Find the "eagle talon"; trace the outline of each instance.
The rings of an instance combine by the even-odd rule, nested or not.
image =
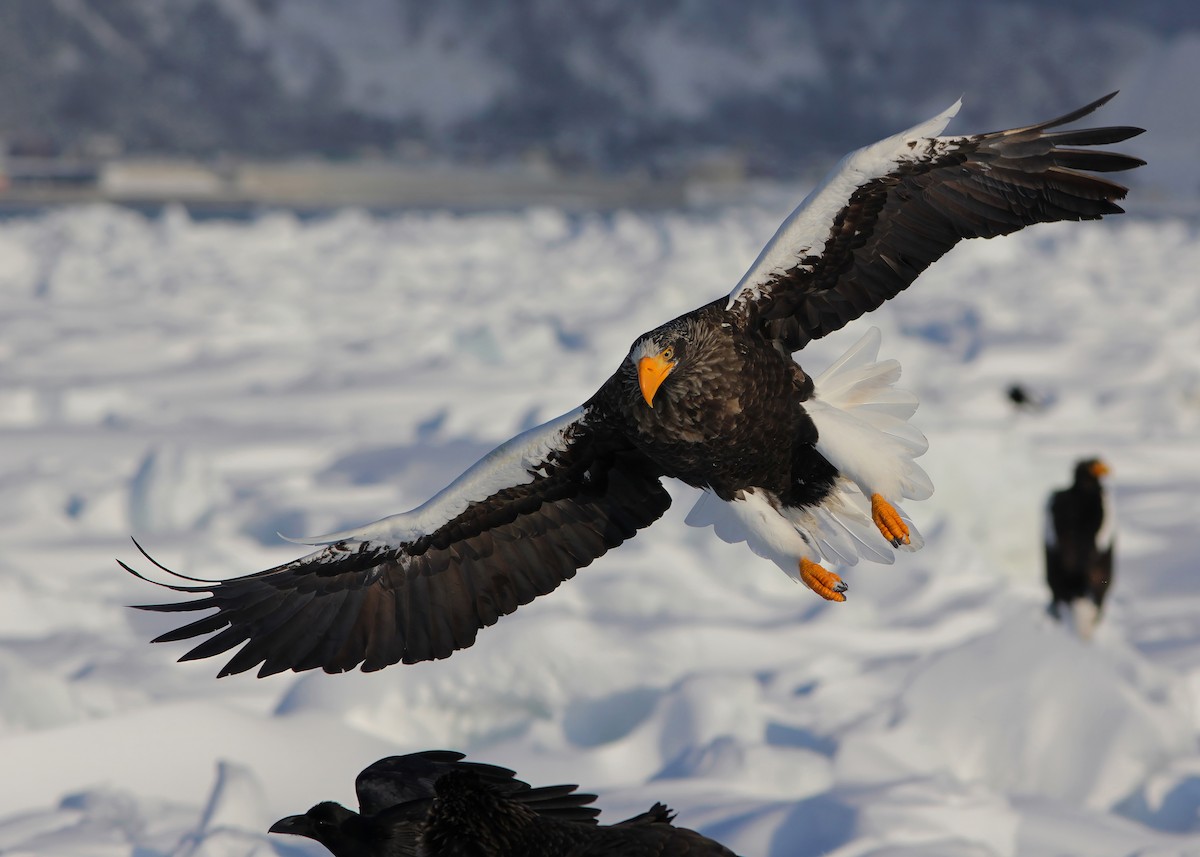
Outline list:
[[[895,508],[879,494],[874,493],[871,500],[872,519],[883,536],[897,549],[904,544],[910,544],[910,533],[908,527],[904,522]]]
[[[799,572],[802,582],[819,596],[830,601],[843,602],[847,599],[844,594],[848,589],[848,585],[836,574],[824,568],[819,564],[802,558],[799,562]]]

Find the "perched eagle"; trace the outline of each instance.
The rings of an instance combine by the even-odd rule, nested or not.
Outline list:
[[[318,841],[337,857],[469,857],[482,854],[507,857],[736,857],[733,852],[694,831],[673,826],[671,811],[657,803],[649,811],[611,826],[597,824],[594,795],[577,793],[573,784],[532,788],[509,769],[463,761],[463,754],[451,751],[427,751],[382,759],[362,771],[355,782],[360,811],[356,812],[331,801],[319,803],[303,814],[283,818],[272,825],[269,832],[303,836]]]
[[[1054,130],[1097,110],[1111,95],[1054,120],[1012,130],[966,136],[938,136],[960,105],[902,133],[850,154],[790,215],[731,293],[638,337],[616,371],[582,407],[503,443],[424,504],[411,511],[308,542],[321,549],[276,568],[238,578],[160,585],[204,598],[142,607],[163,612],[216,611],[157,638],[168,642],[214,634],[184,654],[184,661],[218,655],[244,644],[221,669],[221,676],[259,667],[258,675],[318,668],[334,672],[443,658],[474,643],[478,630],[543,594],[663,515],[671,500],[660,480],[672,477],[705,491],[688,520],[774,560],[824,599],[844,601],[845,583],[821,562],[852,564],[860,557],[891,563],[893,549],[916,549],[921,536],[896,504],[929,496],[933,487],[913,459],[925,450],[925,439],[907,423],[917,402],[891,388],[900,371],[895,361],[875,362],[879,334],[871,333],[817,380],[797,365],[791,354],[894,297],[962,238],[1001,236],[1038,222],[1096,219],[1116,212],[1127,188],[1091,173],[1127,170],[1144,162],[1130,156],[1080,147],[1119,143],[1142,132],[1131,127]]]
[[[1113,576],[1113,556],[1115,541],[1115,509],[1105,478],[1109,472],[1107,465],[1099,459],[1092,458],[1077,462],[1073,484],[1068,488],[1053,492],[1046,508],[1045,542],[1046,578],[1053,597],[1048,609],[1053,618],[1063,619],[1064,604],[1080,637],[1091,639]]]

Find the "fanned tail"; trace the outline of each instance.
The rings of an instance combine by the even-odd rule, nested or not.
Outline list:
[[[917,410],[918,400],[914,393],[894,387],[901,374],[900,364],[893,359],[878,361],[878,353],[881,337],[878,328],[871,327],[857,343],[815,380],[815,394],[805,406],[818,428],[817,449],[867,496],[878,492],[893,503],[901,498],[919,500],[928,499],[934,488],[928,476],[915,460],[927,450],[928,442],[922,433],[908,421]]]

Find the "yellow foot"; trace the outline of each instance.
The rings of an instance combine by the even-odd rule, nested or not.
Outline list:
[[[802,558],[799,562],[799,573],[803,582],[818,595],[827,600],[841,602],[846,600],[844,593],[848,588],[845,582],[836,574],[827,570],[818,564]]]
[[[873,520],[881,533],[893,546],[898,548],[902,544],[910,544],[909,530],[894,507],[878,493],[872,495],[871,506]]]

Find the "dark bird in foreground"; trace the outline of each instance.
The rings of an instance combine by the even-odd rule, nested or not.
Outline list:
[[[436,750],[380,759],[363,770],[355,780],[358,813],[332,801],[320,802],[302,815],[289,816],[274,823],[269,832],[304,836],[320,842],[337,857],[420,855],[428,852],[421,850],[422,837],[435,804],[435,784],[449,773],[469,774],[480,786],[540,817],[595,828],[599,810],[589,806],[596,796],[577,792],[574,784],[534,788],[515,778],[515,772],[506,768],[464,761],[464,753]]]
[[[696,832],[673,826],[671,811],[657,803],[649,811],[611,826],[597,824],[598,810],[588,806],[596,796],[577,793],[573,784],[535,788],[515,778],[513,770],[463,761],[463,754],[450,751],[430,751],[383,759],[366,768],[356,780],[359,813],[332,802],[318,803],[304,814],[283,818],[270,827],[270,832],[304,836],[316,840],[338,857],[597,857],[737,857],[730,850]]]
[[[873,331],[816,379],[798,365],[791,354],[891,299],[961,239],[1004,235],[1038,222],[1091,220],[1119,212],[1126,188],[1096,174],[1142,165],[1137,158],[1089,147],[1118,143],[1142,132],[1132,126],[1058,130],[1103,105],[1111,95],[1048,122],[994,133],[938,137],[959,105],[924,123],[847,156],[786,220],[732,292],[638,337],[612,377],[580,408],[505,442],[422,506],[362,527],[310,540],[319,550],[275,568],[241,577],[159,585],[202,598],[141,608],[164,612],[216,611],[156,638],[170,642],[213,634],[182,656],[186,660],[218,656],[242,645],[219,672],[222,676],[258,667],[258,675],[318,668],[333,672],[442,658],[473,644],[478,631],[538,597],[660,517],[671,501],[660,480],[669,476],[705,491],[687,520],[772,560],[823,598],[843,602],[847,584],[821,563],[894,562],[894,550],[916,550],[922,537],[897,503],[930,496],[933,487],[914,459],[927,448],[923,435],[909,424],[917,399],[894,388],[900,365],[876,359],[879,332]]]
[[[1047,611],[1056,619],[1071,618],[1076,630],[1083,639],[1090,639],[1099,620],[1105,597],[1113,578],[1113,557],[1115,542],[1115,508],[1105,480],[1110,470],[1102,460],[1091,458],[1076,463],[1073,484],[1068,488],[1053,492],[1046,509],[1045,544],[1046,578],[1053,597]]]

